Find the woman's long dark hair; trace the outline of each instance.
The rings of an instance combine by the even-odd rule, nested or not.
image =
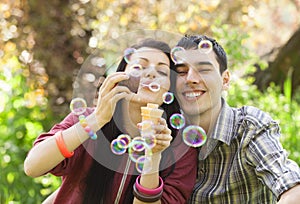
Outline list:
[[[105,200],[105,195],[109,195],[111,192],[107,192],[109,188],[109,185],[112,185],[115,172],[94,159],[92,166],[86,177],[85,184],[86,188],[83,191],[84,198],[83,201],[84,204],[89,203],[93,204],[96,203],[101,203],[101,200]],[[170,73],[171,85],[170,92],[174,93],[176,76],[175,75],[175,67],[170,57],[170,49],[169,45],[163,42],[152,39],[146,39],[131,47],[138,49],[143,47],[147,47],[157,49],[162,51],[168,56],[170,63],[171,75]],[[102,128],[102,129],[97,132],[99,138],[106,137],[109,142],[116,138],[121,133],[113,119]],[[164,110],[166,119],[169,127],[172,131],[173,141],[177,134],[177,130],[173,129],[170,125],[168,120],[171,115],[175,113],[180,113],[179,105],[176,99],[170,104],[162,104],[161,107]],[[99,142],[99,143],[95,153],[97,155],[104,155],[109,157],[116,165],[120,164],[121,156],[114,155],[111,151],[109,145],[103,145],[103,142]],[[136,176],[132,176],[130,183],[130,188],[125,189],[126,203],[129,203],[133,201],[132,187],[134,183]],[[173,157],[171,148],[170,147],[163,152],[161,164],[166,160],[166,155]],[[124,71],[127,64],[123,57],[116,71]],[[170,171],[163,177],[165,178],[174,170],[175,160],[171,166]],[[117,108],[120,108],[119,104],[117,104]]]

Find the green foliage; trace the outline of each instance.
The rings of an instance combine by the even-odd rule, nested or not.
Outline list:
[[[285,93],[282,93],[279,87],[271,84],[264,93],[260,92],[257,87],[251,84],[251,80],[246,78],[242,78],[233,83],[229,91],[227,96],[227,100],[229,104],[236,107],[240,107],[244,105],[249,105],[257,107],[266,112],[270,114],[273,119],[280,123],[281,131],[282,135],[281,140],[283,146],[290,154],[289,158],[295,161],[300,165],[300,138],[297,137],[300,127],[300,105],[296,101],[291,99],[290,89],[288,84],[291,83],[290,78],[285,82],[286,84]]]
[[[47,113],[45,101],[38,99],[43,99],[39,91],[30,89],[27,85],[27,78],[24,74],[26,68],[14,57],[9,57],[6,62],[1,65],[2,69],[0,73],[0,99],[1,97],[0,110],[1,115],[0,122],[0,170],[0,203],[41,203],[45,196],[51,192],[55,187],[59,185],[59,180],[55,178],[47,176],[37,179],[33,179],[25,175],[23,167],[23,163],[27,153],[32,146],[34,140],[44,129],[42,122],[44,120],[53,120],[50,113]]]
[[[278,121],[280,125],[282,134],[281,139],[282,145],[290,154],[290,158],[297,162],[300,166],[300,139],[297,135],[300,128],[300,104],[295,99],[300,98],[300,94],[294,96],[292,100],[292,69],[289,70],[288,77],[284,84],[284,89],[283,94],[279,87],[272,83],[264,92],[260,92],[253,83],[254,79],[251,75],[255,70],[252,65],[255,63],[260,64],[262,68],[266,67],[267,63],[254,54],[250,52],[247,48],[242,46],[244,40],[246,40],[249,36],[247,35],[239,34],[239,30],[230,28],[226,25],[212,26],[215,36],[223,41],[224,47],[230,59],[229,64],[229,68],[231,71],[233,80],[227,96],[227,100],[229,104],[235,107],[240,107],[244,105],[249,105],[254,106],[270,114],[274,120]]]

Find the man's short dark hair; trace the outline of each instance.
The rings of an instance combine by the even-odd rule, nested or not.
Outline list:
[[[222,46],[218,44],[218,42],[214,39],[204,35],[185,35],[177,44],[177,46],[183,47],[185,49],[196,49],[198,48],[198,44],[203,40],[207,40],[211,42],[213,46],[213,51],[215,52],[217,61],[218,61],[220,67],[220,71],[221,75],[226,69],[227,71],[227,58],[226,53]]]

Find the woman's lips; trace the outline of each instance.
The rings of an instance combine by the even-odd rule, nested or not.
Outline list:
[[[141,86],[144,87],[148,88],[150,91],[155,92],[159,91],[160,89],[160,84],[154,81],[144,81],[146,82],[141,82]]]

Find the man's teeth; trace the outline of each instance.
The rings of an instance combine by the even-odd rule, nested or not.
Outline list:
[[[188,92],[190,93],[185,93],[185,96],[188,97],[197,97],[203,94],[200,92]]]

